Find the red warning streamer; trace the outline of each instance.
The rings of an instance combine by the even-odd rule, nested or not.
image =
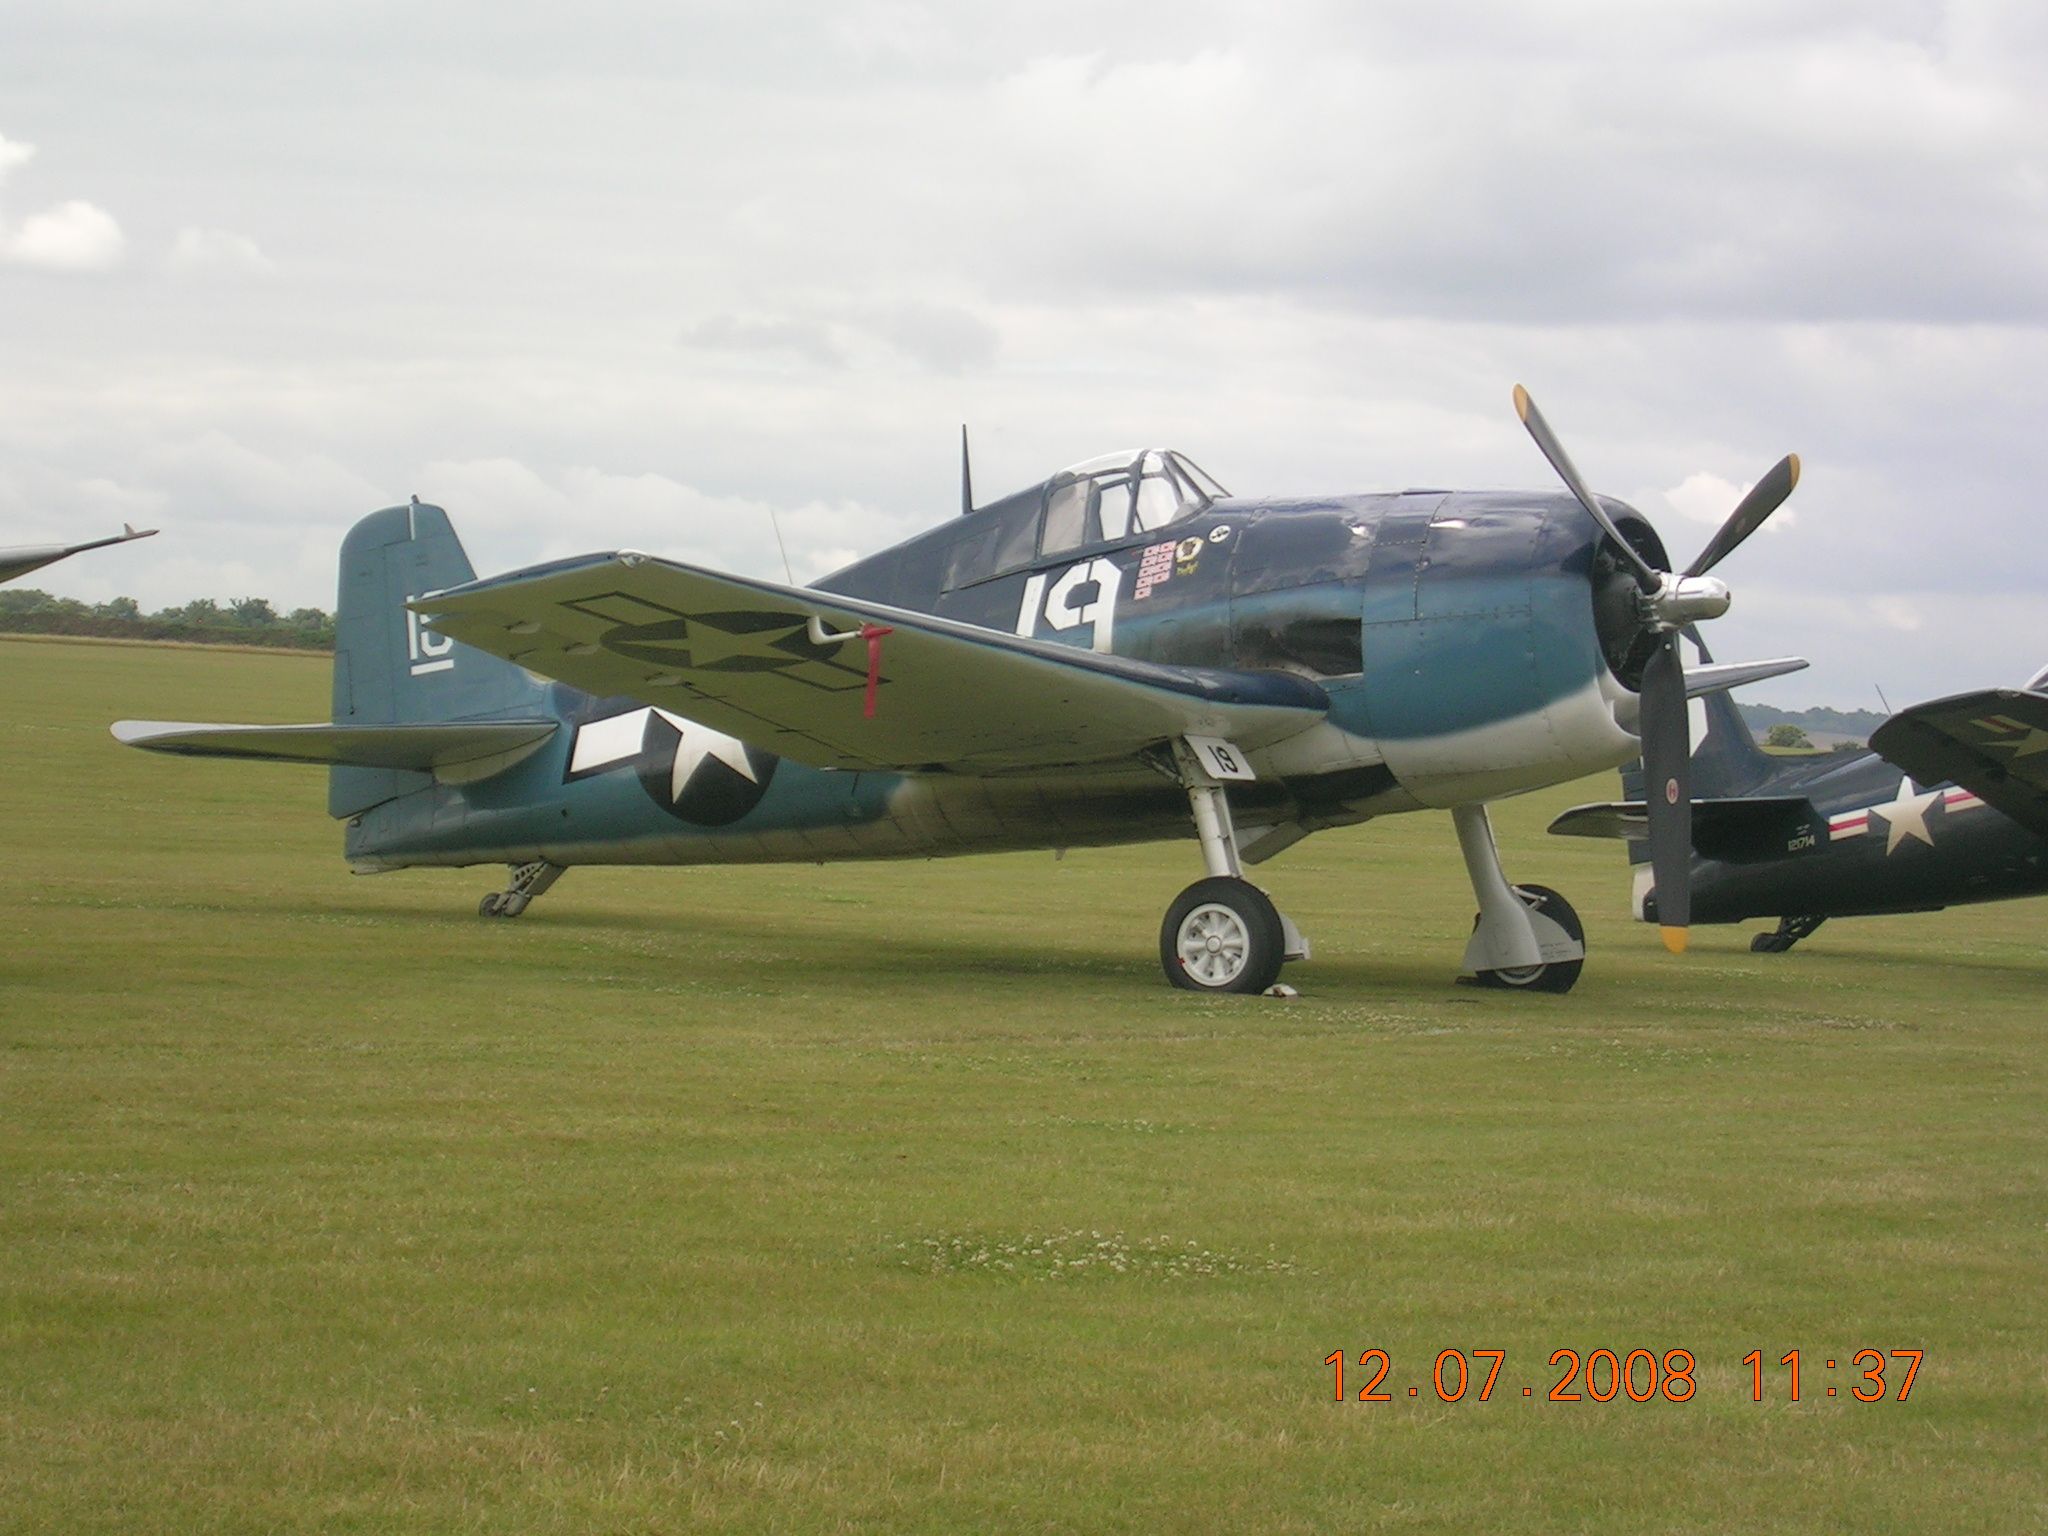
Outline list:
[[[880,668],[882,639],[894,632],[892,627],[867,624],[860,629],[860,636],[867,642],[868,668],[864,700],[863,717],[871,720],[875,715],[878,684],[880,679]]]

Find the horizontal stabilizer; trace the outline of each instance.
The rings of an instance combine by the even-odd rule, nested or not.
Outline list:
[[[1289,673],[1166,666],[1028,638],[839,594],[746,579],[629,552],[560,562],[421,597],[409,605],[429,618],[434,631],[591,693],[653,704],[813,767],[1004,774],[1124,760],[1181,736],[1213,736],[1253,751],[1321,723],[1329,698],[1316,682]]]
[[[268,726],[177,722],[120,721],[110,728],[122,744],[179,755],[405,770],[431,773],[445,782],[462,783],[489,777],[529,757],[560,728],[552,718],[462,723],[362,725],[309,724]]]
[[[1893,715],[1871,735],[1870,748],[1924,785],[1954,782],[2039,836],[2048,837],[2048,695],[2030,690],[1992,689],[1921,703]]]
[[[1736,864],[1765,862],[1817,851],[1825,844],[1825,823],[1808,799],[1797,797],[1698,799],[1693,804],[1692,839],[1694,850],[1702,857]],[[1586,804],[1563,812],[1547,828],[1552,834],[1640,841],[1648,838],[1647,806],[1641,801]]]
[[[1807,668],[1811,664],[1804,658],[1791,657],[1761,661],[1698,665],[1684,669],[1687,698],[1695,698],[1783,675]]]

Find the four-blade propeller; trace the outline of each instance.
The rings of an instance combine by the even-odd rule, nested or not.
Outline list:
[[[1624,537],[1606,509],[1588,489],[1527,391],[1517,384],[1513,400],[1519,417],[1558,475],[1636,573],[1638,617],[1644,629],[1657,638],[1640,677],[1640,730],[1650,849],[1658,918],[1666,948],[1677,954],[1685,949],[1690,918],[1691,806],[1689,775],[1691,751],[1685,682],[1677,632],[1688,623],[1724,614],[1730,601],[1727,585],[1706,574],[1761,526],[1795,489],[1800,472],[1797,455],[1787,455],[1754,485],[1683,574],[1660,569]]]

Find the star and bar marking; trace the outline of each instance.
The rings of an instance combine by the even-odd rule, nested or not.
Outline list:
[[[578,729],[569,767],[571,777],[580,777],[635,759],[640,753],[649,716],[658,716],[677,731],[679,739],[670,776],[670,799],[679,803],[695,771],[708,758],[717,760],[751,782],[761,782],[742,741],[665,710],[645,707],[583,725]]]
[[[811,637],[809,619],[776,612],[726,612],[684,615],[652,622],[644,621],[654,606],[637,600],[636,622],[617,626],[602,637],[603,647],[617,654],[690,673],[773,673],[786,680],[822,691],[847,692],[867,688],[870,669],[850,667],[839,659],[842,641],[856,636],[836,637],[822,644]],[[571,604],[590,616],[611,620],[620,611],[615,601],[609,605]]]
[[[1981,807],[1985,803],[1970,791],[1956,787],[1939,790],[1915,791],[1911,777],[1903,777],[1893,799],[1862,808],[1835,813],[1828,818],[1831,842],[1864,835],[1872,830],[1871,817],[1882,818],[1887,830],[1886,855],[1892,854],[1906,841],[1916,841],[1932,847],[1934,840],[1926,818],[1936,804],[1941,804],[1945,816]]]

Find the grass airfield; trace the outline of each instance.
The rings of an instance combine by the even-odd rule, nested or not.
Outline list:
[[[898,865],[572,872],[515,924],[473,915],[500,870],[348,876],[318,771],[144,757],[106,736],[112,718],[325,719],[324,658],[0,641],[9,880],[0,892],[0,1530],[115,1530],[1986,1531],[2048,1527],[2048,1096],[2043,903],[1833,924],[1789,956],[1751,956],[1745,930],[1702,928],[1682,961],[1629,919],[1619,850],[1541,834],[1556,808],[1612,792],[1593,780],[1496,809],[1509,874],[1564,890],[1585,918],[1592,956],[1569,997],[1504,996],[1450,985],[1474,907],[1447,816],[1410,817],[1310,839],[1259,876],[1315,941],[1297,1001],[1201,1000],[1166,988],[1155,959],[1160,912],[1199,869],[1193,844]],[[1691,1400],[1550,1402],[1556,1350],[1693,1354]],[[1491,1400],[1439,1401],[1431,1369],[1443,1349],[1505,1351]],[[1854,1400],[1861,1349],[1925,1351],[1909,1399]],[[1326,1359],[1376,1349],[1389,1353],[1388,1403],[1335,1402]],[[1763,1351],[1766,1402],[1751,1402],[1750,1350]],[[1778,1358],[1802,1351],[1800,1402]]]

